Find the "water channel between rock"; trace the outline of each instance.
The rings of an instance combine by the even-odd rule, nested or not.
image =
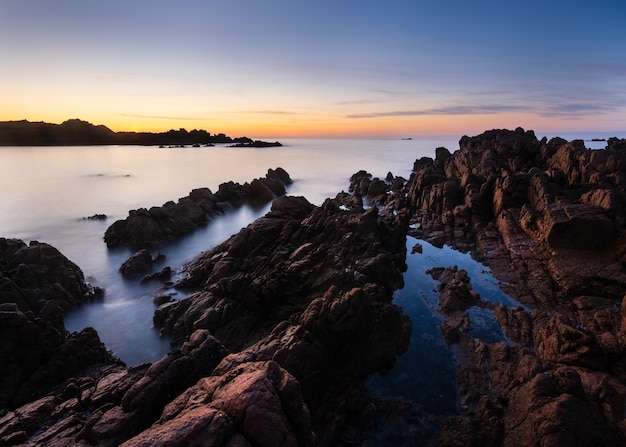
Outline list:
[[[428,412],[441,415],[457,413],[456,368],[453,350],[448,346],[440,329],[443,319],[438,305],[439,294],[437,290],[438,282],[426,272],[435,267],[450,267],[455,266],[468,272],[472,287],[480,296],[483,301],[515,307],[521,305],[500,290],[497,279],[492,276],[489,268],[472,258],[470,253],[463,253],[446,246],[440,248],[407,235],[407,270],[404,276],[405,286],[395,292],[393,302],[402,307],[403,311],[412,320],[412,334],[408,351],[399,357],[392,369],[384,374],[375,374],[368,378],[366,385],[371,392],[380,397],[408,399],[416,402]],[[486,342],[507,341],[492,311],[475,306],[468,310],[472,328],[467,334]],[[421,252],[412,252],[417,243],[422,247]]]

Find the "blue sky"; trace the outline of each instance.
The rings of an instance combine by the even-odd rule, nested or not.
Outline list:
[[[470,133],[497,127],[523,127],[543,131],[620,131],[626,129],[626,2],[538,1],[315,1],[167,1],[3,0],[0,4],[0,81],[3,91],[0,120],[24,119],[55,122],[77,117],[118,130],[164,130],[181,127],[259,136],[402,136],[420,134]]]

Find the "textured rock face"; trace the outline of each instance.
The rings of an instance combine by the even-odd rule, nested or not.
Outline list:
[[[125,368],[113,362],[91,358],[73,372],[73,377],[46,391],[46,396],[5,413],[0,420],[0,439],[3,445],[155,445],[314,445],[338,440],[350,415],[358,413],[367,400],[357,386],[366,375],[387,367],[407,347],[411,326],[399,307],[390,304],[392,291],[403,284],[405,216],[376,208],[363,209],[361,201],[348,194],[342,194],[317,208],[301,197],[283,197],[275,200],[269,213],[213,250],[200,256],[187,267],[188,275],[177,285],[198,290],[191,297],[162,305],[155,314],[155,321],[182,343],[182,347],[154,363]],[[16,304],[5,304],[0,311],[16,315]],[[83,338],[96,332],[79,333],[81,350],[89,344]],[[31,324],[26,314],[13,317],[20,324]],[[66,349],[58,364],[68,366]]]
[[[76,372],[76,376],[68,380],[61,386],[48,391],[47,396],[20,407],[0,418],[0,439],[3,445],[15,445],[19,444],[60,446],[83,445],[117,446],[146,429],[159,418],[163,409],[173,399],[203,376],[208,375],[227,353],[225,348],[205,331],[197,331],[182,347],[180,351],[172,352],[157,362],[124,369],[121,365],[93,362],[90,368]]]
[[[32,241],[29,246],[18,240],[0,238],[0,408],[13,408],[43,394],[48,387],[60,383],[93,362],[110,361],[110,357],[93,329],[88,328],[77,334],[68,334],[64,326],[62,312],[95,297],[93,291],[85,282],[83,274],[78,267],[49,245]]]
[[[47,244],[33,241],[28,246],[23,242],[19,240],[0,238],[0,269],[3,292],[0,298],[2,302],[10,302],[17,303],[20,310],[39,314],[49,301],[55,301],[63,310],[68,310],[87,301],[94,296],[93,292],[85,282],[82,271],[53,247]]]
[[[292,183],[288,174],[282,167],[275,170],[270,169],[264,178],[256,179],[249,183],[242,185],[232,182],[225,183],[219,186],[218,192],[214,194],[207,188],[194,189],[188,196],[179,199],[176,203],[172,201],[166,203],[160,207],[153,207],[149,209],[142,208],[130,211],[127,219],[115,221],[105,232],[104,239],[109,248],[113,248],[126,245],[136,248],[148,248],[157,246],[162,242],[174,240],[189,233],[198,227],[204,225],[215,216],[225,211],[225,204],[236,205],[246,202],[254,204],[265,203],[286,193],[286,186]]]
[[[415,171],[409,184],[409,196],[412,206],[421,212],[435,212],[441,216],[444,230],[455,239],[454,230],[461,231],[467,220],[465,216],[461,223],[456,222],[455,206],[464,205],[465,215],[470,217],[473,224],[483,226],[508,209],[523,209],[520,221],[521,227],[536,239],[546,243],[553,248],[602,248],[611,245],[624,220],[623,205],[622,167],[626,162],[626,155],[615,146],[602,151],[586,150],[582,141],[569,142],[559,139],[538,141],[532,132],[519,129],[514,131],[494,130],[475,137],[463,137],[460,141],[460,150],[451,155],[441,150],[437,159],[423,159],[415,162]]]
[[[532,131],[489,131],[479,136],[462,138],[457,153],[440,152],[436,160],[419,159],[408,185],[415,235],[471,251],[489,266],[505,291],[528,307],[509,308],[501,303],[492,309],[510,343],[486,343],[468,336],[466,306],[472,294],[453,272],[442,274],[440,301],[444,335],[466,361],[458,364],[462,414],[449,420],[439,434],[438,445],[546,445],[626,445],[626,429],[622,409],[626,399],[622,300],[626,284],[626,271],[624,267],[624,205],[626,198],[623,182],[626,157],[622,142],[613,139],[605,150],[589,151],[581,141],[569,142],[559,139],[537,141]],[[450,188],[455,181],[459,189]]]
[[[375,207],[365,210],[348,195],[339,195],[336,199],[328,200],[320,207],[315,207],[302,198],[288,197],[276,199],[269,213],[224,243],[201,256],[188,267],[189,274],[177,287],[202,287],[200,291],[183,300],[161,306],[155,313],[155,324],[180,340],[199,328],[208,329],[234,352],[248,345],[232,362],[276,360],[298,380],[306,397],[318,397],[328,389],[328,382],[343,377],[360,377],[387,366],[407,347],[410,324],[399,308],[390,304],[392,291],[401,285],[404,260],[403,221],[384,221]]]
[[[317,208],[301,197],[280,197],[268,214],[217,247],[193,260],[176,286],[192,292],[185,300],[164,302],[154,314],[155,324],[183,345],[157,362],[126,368],[100,355],[102,348],[93,329],[66,337],[61,310],[81,302],[87,287],[70,263],[60,274],[58,257],[44,244],[34,244],[30,253],[22,242],[1,240],[0,351],[9,363],[0,362],[5,411],[0,412],[0,445],[110,446],[175,445],[362,445],[384,439],[384,430],[392,426],[403,432],[394,445],[496,446],[626,445],[624,409],[626,402],[626,290],[624,214],[626,199],[626,143],[612,138],[604,151],[587,151],[581,142],[537,140],[532,132],[495,130],[461,139],[459,152],[438,148],[435,159],[417,159],[409,184],[391,174],[383,181],[361,170],[351,178],[350,194],[342,193]],[[485,302],[473,288],[467,272],[454,267],[433,269],[429,272],[438,282],[441,329],[457,358],[459,413],[443,422],[411,402],[373,399],[364,388],[362,378],[373,372],[387,369],[408,345],[410,331],[419,331],[391,302],[392,292],[403,284],[406,230],[431,242],[469,250],[487,265],[509,295],[524,305],[515,307]],[[506,340],[486,343],[471,336],[471,310],[493,311]],[[220,193],[233,203],[246,197],[236,184],[225,184]],[[261,198],[276,194],[274,181],[252,187]],[[12,372],[36,368],[25,382]]]
[[[293,446],[314,446],[314,436],[311,428],[309,412],[302,398],[298,382],[276,363],[269,361],[242,364],[237,374],[214,375],[200,380],[167,406],[158,422],[137,436],[125,442],[123,446],[181,445],[255,445],[271,447],[276,445]]]

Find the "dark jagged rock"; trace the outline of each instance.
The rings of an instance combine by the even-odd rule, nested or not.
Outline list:
[[[537,140],[534,134],[519,128],[514,131],[495,130],[460,139],[460,149],[453,153],[438,149],[436,159],[417,159],[407,190],[412,210],[412,233],[434,243],[470,250],[489,266],[505,291],[529,307],[507,308],[503,303],[492,308],[506,336],[517,344],[485,343],[467,334],[466,303],[473,303],[467,282],[447,281],[441,286],[440,305],[445,322],[441,330],[466,361],[458,364],[462,414],[449,420],[439,434],[438,445],[625,445],[626,430],[621,409],[626,398],[623,325],[620,307],[626,287],[624,219],[626,160],[622,140],[611,140],[605,150],[587,150],[582,141],[568,142],[559,138]]]
[[[296,446],[314,446],[314,436],[310,422],[310,416],[299,389],[298,382],[274,361],[248,363],[241,365],[237,374],[228,373],[204,378],[168,405],[157,423],[137,436],[126,442],[123,446],[182,445],[205,445],[210,438],[212,445],[255,445],[268,447],[277,445]]]
[[[248,362],[275,360],[299,381],[306,402],[312,413],[314,426],[324,430],[340,430],[329,426],[332,418],[327,412],[328,399],[347,398],[332,385],[352,381],[392,364],[396,355],[407,347],[410,323],[397,307],[390,304],[392,291],[401,285],[405,251],[402,220],[385,220],[374,207],[366,211],[352,200],[352,196],[341,194],[317,208],[300,197],[283,197],[275,200],[269,213],[209,252],[202,255],[187,267],[188,276],[178,283],[178,287],[203,288],[186,299],[162,305],[155,313],[155,324],[180,341],[199,328],[208,329],[235,353],[225,359],[220,370],[226,372]]]
[[[159,271],[152,274],[146,275],[141,279],[141,284],[153,281],[165,282],[170,281],[172,276],[172,272],[171,267],[167,266]]]
[[[183,345],[157,362],[126,368],[111,362],[96,362],[56,387],[42,386],[42,394],[0,414],[0,444],[132,446],[161,444],[268,445],[361,445],[387,441],[385,429],[398,430],[394,445],[545,445],[626,445],[626,425],[623,414],[626,397],[626,299],[626,238],[624,226],[626,142],[609,138],[605,151],[589,151],[579,142],[537,140],[532,132],[493,130],[478,136],[462,138],[459,152],[438,148],[435,159],[418,159],[408,184],[390,175],[378,182],[363,170],[353,176],[350,193],[341,193],[318,208],[301,197],[282,197],[274,201],[270,212],[223,243],[190,262],[177,286],[191,291],[189,297],[173,302],[169,293],[154,314],[155,324]],[[407,345],[412,324],[391,301],[393,291],[402,285],[406,229],[423,239],[468,250],[487,265],[509,295],[523,304],[517,307],[486,303],[473,289],[467,273],[456,268],[435,268],[429,273],[439,281],[441,328],[458,359],[459,414],[442,423],[441,418],[403,400],[372,399],[362,384],[367,374],[389,368]],[[3,261],[2,296],[17,297],[39,310],[23,310],[10,300],[0,305],[0,318],[7,314],[7,328],[21,327],[34,363],[44,351],[39,346],[55,341],[54,332],[42,336],[36,325],[61,318],[60,307],[40,299],[56,287],[44,287],[35,295],[21,295],[22,289],[50,282],[17,265],[5,270]],[[488,343],[471,336],[471,308],[491,309],[508,340]],[[69,344],[55,356],[61,366],[78,349]],[[74,342],[87,347],[94,334],[88,330]],[[242,190],[233,184],[223,190],[241,201]],[[24,247],[6,242],[3,253],[17,252]],[[256,191],[261,196],[274,185],[271,181]],[[17,340],[12,329],[2,340]]]
[[[253,148],[257,148],[278,147],[282,147],[281,143],[277,141],[273,142],[268,142],[257,140],[249,141],[236,143],[229,146],[229,147],[242,148],[250,147]]]
[[[65,329],[62,313],[95,297],[91,288],[85,283],[82,271],[50,245],[33,241],[28,246],[20,240],[0,238],[0,408],[13,408],[40,396],[52,386],[59,384],[92,363],[113,361],[93,329],[87,328],[77,334],[69,334]]]
[[[271,212],[210,252],[203,254],[187,268],[188,277],[178,285],[200,289],[186,299],[162,304],[155,316],[183,345],[157,362],[125,368],[110,362],[87,362],[84,369],[58,387],[42,389],[47,395],[6,413],[0,419],[0,438],[4,444],[132,446],[159,443],[194,443],[212,439],[216,446],[252,442],[258,445],[315,445],[339,439],[347,423],[368,401],[358,385],[368,373],[389,367],[408,344],[410,324],[399,308],[390,303],[392,291],[401,285],[405,246],[404,242],[405,216],[380,213],[376,207],[365,210],[351,195],[341,194],[317,208],[301,197],[282,197],[274,201]],[[14,312],[15,304],[4,310]]]
[[[87,217],[83,217],[82,220],[106,220],[107,218],[108,217],[104,214],[95,214]]]
[[[182,198],[176,203],[170,201],[159,207],[153,207],[149,209],[142,208],[130,211],[127,219],[115,221],[105,232],[104,239],[109,248],[113,248],[126,245],[136,248],[149,248],[157,246],[164,242],[179,238],[206,224],[212,218],[225,211],[224,202],[234,206],[246,202],[254,204],[265,203],[286,193],[286,185],[293,183],[284,169],[278,168],[274,170],[270,169],[264,178],[256,179],[249,184],[240,185],[232,182],[224,183],[219,186],[218,192],[214,194],[207,188],[194,189],[188,196]]]
[[[153,261],[153,257],[147,249],[141,249],[135,253],[121,265],[119,270],[122,275],[127,278],[142,275],[148,273],[152,269]]]
[[[135,366],[127,369],[110,363],[93,366],[65,382],[62,386],[52,389],[47,396],[20,407],[0,417],[0,438],[5,446],[26,443],[30,445],[87,445],[116,446],[142,432],[158,419],[166,405],[188,387],[192,386],[199,378],[208,375],[227,353],[224,347],[205,331],[197,331],[182,347],[180,351],[174,351],[157,362]]]
[[[361,170],[351,176],[349,190],[359,201],[365,198],[369,205],[384,206],[383,213],[393,213],[405,207],[403,189],[407,181],[401,177],[396,177],[389,171],[384,181],[363,170]]]
[[[0,288],[4,291],[0,296],[0,302],[7,303],[16,303],[21,312],[31,312],[37,316],[52,301],[63,310],[68,310],[93,298],[92,290],[85,282],[84,276],[80,268],[65,257],[56,249],[48,244],[32,241],[27,246],[22,240],[0,238]]]

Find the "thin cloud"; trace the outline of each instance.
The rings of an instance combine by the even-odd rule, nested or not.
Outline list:
[[[381,94],[385,95],[389,97],[402,97],[406,96],[405,93],[398,91],[391,90],[385,89],[373,89],[372,92]]]
[[[575,101],[559,103],[555,101],[549,102],[544,99],[534,103],[529,102],[514,104],[497,104],[473,106],[463,105],[458,105],[436,108],[416,110],[400,110],[354,114],[346,115],[347,118],[354,119],[412,116],[447,115],[484,115],[514,112],[532,113],[542,116],[569,118],[575,118],[593,114],[609,114],[618,112],[623,106],[617,101]]]
[[[250,110],[248,111],[242,111],[239,113],[252,114],[277,115],[299,115],[299,113],[290,111],[280,110]]]
[[[586,74],[591,73],[597,76],[613,76],[621,78],[626,77],[626,64],[617,62],[615,63],[581,63],[575,67],[581,72],[578,74]]]
[[[613,113],[617,111],[617,107],[610,104],[598,104],[576,103],[553,105],[547,107],[547,108],[541,115],[551,116],[572,117],[584,116],[590,114],[598,114]]]
[[[511,105],[490,105],[488,106],[455,106],[417,110],[404,110],[384,112],[379,112],[356,114],[347,115],[346,117],[355,119],[366,118],[392,117],[401,116],[415,116],[438,115],[462,115],[485,114],[495,114],[504,112],[519,111],[527,111],[527,107]]]
[[[149,115],[133,114],[129,114],[121,113],[120,116],[135,118],[151,119],[168,120],[182,120],[186,121],[193,120],[205,120],[205,118],[195,117],[188,117],[166,116]]]
[[[342,101],[334,103],[334,105],[355,105],[372,104],[376,104],[384,102],[388,102],[388,100],[361,99],[357,99],[353,100],[350,100]]]
[[[385,98],[372,99],[374,98],[367,98],[350,100],[340,101],[333,104],[336,105],[353,105],[372,104],[376,104],[390,101],[397,98],[402,98],[404,99],[414,97],[417,95],[408,95],[403,92],[385,89],[371,89],[370,92],[379,95],[383,95]]]

